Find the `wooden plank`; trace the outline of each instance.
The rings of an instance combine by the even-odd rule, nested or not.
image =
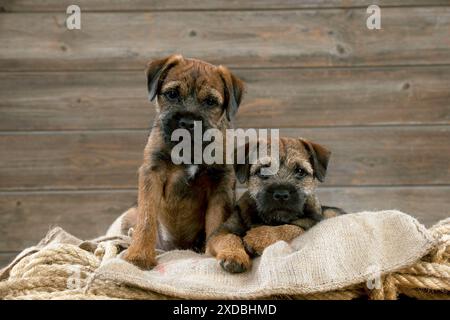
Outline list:
[[[315,69],[240,70],[235,72],[247,82],[247,94],[239,111],[236,126],[265,127],[269,124],[284,127],[344,126],[351,125],[440,124],[450,124],[450,67],[409,67],[411,68]],[[0,73],[0,131],[111,129],[147,129],[154,118],[154,107],[148,102],[144,73],[139,71],[127,72],[48,72]]]
[[[26,134],[0,133],[0,189],[9,190],[74,189],[135,188],[137,181],[137,170],[141,163],[142,151],[146,141],[147,131],[95,131],[91,132],[74,132]],[[434,185],[448,184],[450,180],[450,167],[448,162],[450,151],[450,126],[414,127],[358,127],[295,129],[281,129],[280,135],[299,137],[305,137],[329,147],[333,152],[326,184],[330,186],[355,185]]]
[[[74,235],[83,239],[88,239],[103,234],[115,218],[132,204],[136,196],[136,191],[104,191],[74,192],[4,193],[0,194],[0,251],[18,251],[35,244],[41,239],[52,226],[61,226]],[[449,216],[450,196],[449,198],[450,186],[444,187],[414,187],[352,188],[320,188],[319,194],[324,204],[340,206],[351,212],[363,210],[399,209],[416,217],[421,222],[429,226]]]
[[[148,59],[164,56],[181,50],[184,55],[234,67],[301,67],[442,64],[450,63],[450,7],[438,7],[420,8],[383,8],[382,30],[368,30],[366,26],[367,15],[365,9],[300,10],[203,12],[161,12],[83,13],[81,30],[67,30],[65,26],[66,13],[25,13],[0,15],[2,30],[0,34],[0,70],[83,70],[142,69]]]
[[[133,191],[106,192],[50,193],[34,193],[28,194],[16,193],[0,195],[0,251],[18,251],[35,244],[53,227],[60,226],[70,233],[82,239],[90,239],[104,234],[111,223],[123,212],[134,204],[136,200],[137,192]]]
[[[147,133],[142,131],[136,132],[110,132],[44,134],[30,135],[26,134],[10,135],[0,135],[0,150],[8,150],[1,153],[0,189],[65,189],[88,188],[122,188],[135,187],[137,179],[137,171],[142,159],[142,152],[146,143]]]
[[[149,128],[154,116],[154,108],[148,100],[145,77],[144,72],[136,71],[132,72],[115,72],[23,73],[4,73],[0,75],[0,130],[65,130],[88,129],[140,129]]]
[[[180,0],[168,0],[164,1],[154,0],[135,0],[121,1],[99,0],[77,0],[77,5],[84,11],[113,11],[148,10],[152,11],[159,10],[237,10],[264,9],[284,9],[288,8],[295,9],[302,8],[365,7],[375,4],[383,7],[396,6],[414,6],[449,5],[449,0],[299,0],[284,0],[280,1],[266,0],[250,0],[244,1],[230,0],[218,0],[208,1],[192,0],[188,2]],[[67,7],[74,2],[70,0],[41,0],[37,2],[32,0],[4,0],[1,5],[2,11],[11,12],[20,12],[24,11],[29,12],[58,11],[64,12]]]
[[[357,212],[369,210],[373,211],[382,210],[395,209],[410,214],[419,220],[423,224],[429,227],[441,220],[450,217],[450,186],[443,187],[387,187],[365,188],[318,188],[319,196],[323,204],[340,207],[350,212]]]
[[[0,269],[8,265],[19,253],[20,252],[0,252]]]

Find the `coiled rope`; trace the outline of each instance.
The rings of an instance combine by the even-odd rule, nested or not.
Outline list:
[[[98,267],[118,254],[118,250],[113,241],[106,241],[100,243],[94,253],[84,250],[77,246],[68,244],[59,244],[47,247],[22,259],[12,268],[8,279],[0,282],[0,299],[32,299],[36,300],[59,299],[162,299],[170,297],[157,293],[96,277],[95,272]],[[411,266],[386,274],[382,276],[380,286],[371,290],[363,283],[338,290],[305,295],[283,296],[273,296],[269,298],[314,299],[332,299],[347,300],[364,297],[369,299],[384,300],[393,300],[403,296],[421,299],[450,299],[450,219],[445,219],[429,230],[439,239],[438,244],[424,257]],[[75,271],[77,276],[73,276]]]

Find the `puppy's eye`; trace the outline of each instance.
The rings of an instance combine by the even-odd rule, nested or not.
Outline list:
[[[205,103],[208,107],[212,107],[218,105],[218,103],[217,99],[211,96],[205,99]]]
[[[171,90],[166,91],[164,94],[165,97],[169,100],[173,101],[178,99],[179,98],[179,94],[178,90],[174,89],[169,89]]]
[[[295,172],[295,176],[297,179],[301,179],[307,176],[308,174],[304,169],[300,168],[296,168]]]

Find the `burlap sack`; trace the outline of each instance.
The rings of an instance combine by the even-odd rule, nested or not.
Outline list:
[[[142,271],[119,258],[111,259],[97,270],[96,277],[176,297],[187,298],[255,298],[273,295],[289,295],[314,293],[338,289],[366,281],[371,281],[383,274],[410,265],[427,253],[436,241],[425,227],[412,217],[398,211],[391,210],[376,212],[364,212],[346,215],[324,221],[296,239],[290,244],[279,242],[266,249],[261,257],[254,260],[252,271],[241,274],[229,274],[222,270],[214,258],[188,251],[177,250],[164,253],[158,256],[158,266],[150,271]]]
[[[376,212],[364,212],[346,215],[323,221],[290,243],[278,242],[266,249],[261,257],[254,260],[252,271],[241,274],[229,274],[222,270],[214,258],[188,251],[177,250],[159,254],[157,267],[150,271],[143,271],[117,257],[117,252],[127,247],[130,240],[127,236],[110,234],[90,241],[82,241],[58,228],[53,229],[37,246],[25,250],[9,266],[0,271],[0,298],[39,299],[102,299],[111,297],[149,299],[168,297],[197,299],[214,298],[261,298],[273,296],[303,296],[347,288],[351,285],[365,283],[376,284],[376,279],[383,275],[412,265],[443,241],[442,236],[434,236],[411,216],[393,210]],[[423,278],[414,296],[424,297],[420,289],[429,288],[435,290],[433,297],[448,298],[445,272],[448,266],[439,264],[439,279],[435,270],[430,279]],[[84,276],[79,288],[68,287],[78,267]],[[429,267],[438,265],[431,263]]]

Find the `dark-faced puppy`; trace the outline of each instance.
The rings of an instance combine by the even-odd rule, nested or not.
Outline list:
[[[184,129],[192,133],[196,125],[201,124],[204,130],[214,128],[223,132],[231,126],[230,122],[236,113],[242,97],[243,83],[227,69],[222,66],[215,66],[205,62],[193,59],[186,59],[178,54],[149,63],[147,71],[149,99],[155,102],[157,113],[144,153],[143,163],[139,170],[139,188],[137,208],[128,210],[123,219],[129,227],[134,227],[132,242],[124,257],[128,261],[142,268],[147,269],[155,265],[155,247],[167,250],[178,248],[203,250],[205,240],[231,213],[234,201],[235,175],[232,165],[174,164],[171,153],[174,144],[171,140],[172,133],[178,129]],[[194,149],[189,158],[194,159]]]
[[[320,145],[303,139],[287,138],[279,138],[279,158],[272,156],[258,159],[257,163],[253,164],[248,163],[235,165],[237,178],[243,183],[247,184],[248,190],[241,196],[233,213],[227,221],[214,232],[216,239],[224,238],[224,252],[220,252],[216,255],[224,269],[230,272],[241,272],[247,269],[248,264],[241,263],[249,259],[247,253],[259,255],[268,246],[279,240],[290,241],[304,231],[323,219],[344,213],[340,208],[322,207],[315,193],[318,183],[323,181],[326,174],[330,153],[327,149]],[[241,237],[243,241],[237,246],[233,242],[235,253],[228,254],[232,249],[225,244],[230,234]],[[267,174],[262,171],[263,167],[269,167],[274,161],[278,162],[278,171]],[[248,143],[246,153],[250,152]],[[235,252],[239,252],[238,259]]]

